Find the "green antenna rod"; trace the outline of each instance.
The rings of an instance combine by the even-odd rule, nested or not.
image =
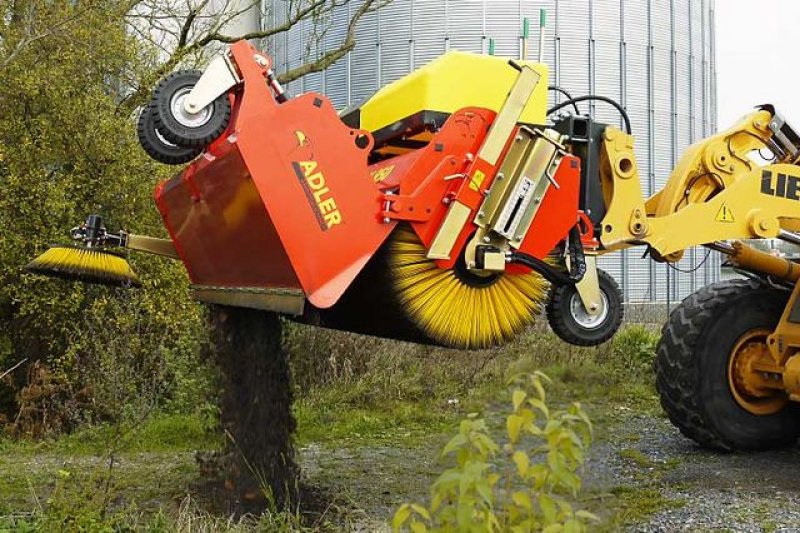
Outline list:
[[[547,12],[545,8],[540,9],[539,42],[539,49],[538,62],[543,64],[544,60],[545,33],[546,23],[546,16]]]

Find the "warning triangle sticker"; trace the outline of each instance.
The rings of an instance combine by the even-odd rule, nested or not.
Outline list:
[[[722,204],[715,218],[715,221],[732,223],[736,221],[733,215],[732,211],[726,204]]]

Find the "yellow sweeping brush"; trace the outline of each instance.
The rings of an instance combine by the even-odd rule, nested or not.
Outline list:
[[[434,341],[448,346],[466,348],[481,348],[504,343],[533,321],[547,295],[548,283],[538,274],[502,274],[490,279],[482,279],[470,273],[459,272],[459,268],[444,270],[437,267],[434,261],[426,258],[426,250],[411,228],[401,227],[394,232],[388,248],[389,271],[394,290],[407,317]]]
[[[29,263],[25,268],[28,272],[72,280],[116,286],[131,286],[138,287],[142,284],[124,256],[110,251],[70,245],[54,245],[38,257]]]

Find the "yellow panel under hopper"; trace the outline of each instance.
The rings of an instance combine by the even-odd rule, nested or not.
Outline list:
[[[360,107],[360,127],[373,132],[422,111],[452,113],[465,107],[481,107],[499,111],[519,72],[508,64],[507,58],[455,51],[450,51],[416,71],[382,88]],[[519,121],[531,124],[544,124],[546,116],[548,76],[548,66],[530,61],[516,61],[528,65],[541,75],[541,79]]]

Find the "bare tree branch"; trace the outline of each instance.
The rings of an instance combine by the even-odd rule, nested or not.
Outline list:
[[[200,46],[204,46],[212,42],[231,43],[241,40],[263,39],[289,30],[301,21],[312,14],[320,14],[332,10],[336,4],[335,2],[328,4],[327,0],[311,0],[306,8],[296,10],[295,15],[290,15],[284,23],[274,27],[259,31],[251,32],[238,36],[233,36],[216,33],[210,33],[198,42]],[[367,0],[367,3],[372,4],[376,0]]]
[[[347,54],[355,47],[356,43],[355,34],[357,26],[362,17],[373,10],[378,2],[380,6],[379,0],[366,0],[354,14],[349,23],[345,38],[339,47],[323,54],[320,58],[315,61],[306,63],[300,66],[290,70],[280,75],[278,80],[282,83],[287,83],[309,74],[325,70]]]
[[[191,9],[181,29],[178,41],[178,48],[185,47],[187,40],[189,34],[192,28],[192,26],[199,12],[199,10],[203,8],[207,2],[204,2],[201,6]]]
[[[286,32],[305,20],[312,20],[316,26],[322,24],[326,15],[347,4],[352,0],[288,0],[285,19],[269,27],[236,35],[228,33],[230,24],[235,20],[260,4],[259,0],[254,0],[232,6],[232,0],[216,3],[205,0],[185,0],[181,2],[160,0],[139,0],[129,15],[128,22],[138,35],[151,35],[150,42],[161,54],[161,61],[136,84],[132,92],[120,103],[119,112],[127,114],[146,100],[151,87],[159,79],[180,65],[202,57],[205,49],[214,44],[229,44],[241,40],[255,40],[269,38]],[[323,71],[353,50],[356,44],[356,26],[365,15],[388,4],[393,0],[365,0],[351,17],[343,40],[331,50],[324,51],[321,55],[312,54],[312,42],[307,48],[303,64],[279,76],[280,81],[288,82],[309,74]],[[326,31],[324,27],[316,37],[316,45],[322,41]]]
[[[1,374],[0,375],[0,379],[4,378],[27,361],[27,358],[24,358],[16,364]]]

